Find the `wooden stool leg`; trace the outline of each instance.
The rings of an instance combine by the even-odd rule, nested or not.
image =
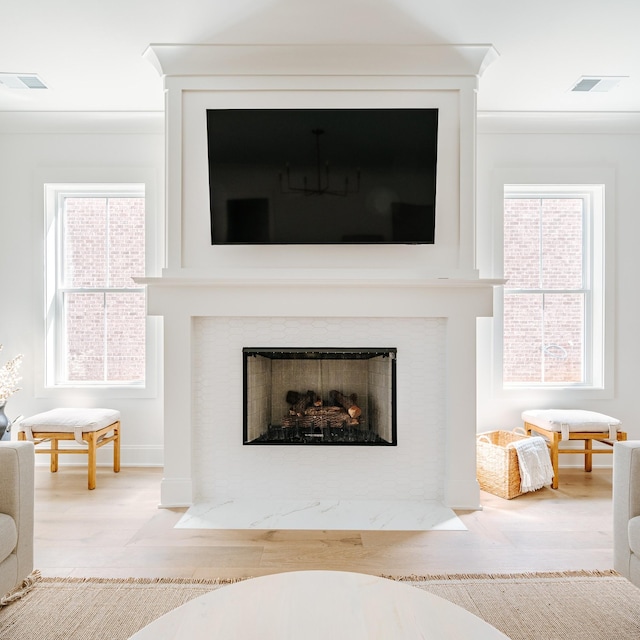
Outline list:
[[[96,485],[96,434],[91,432],[89,433],[83,434],[83,439],[85,439],[88,444],[88,489],[91,490],[95,489]]]
[[[593,457],[592,453],[593,445],[593,439],[585,439],[585,463],[584,468],[586,472],[592,472],[592,461]]]
[[[553,471],[553,478],[551,487],[554,489],[557,489],[559,484],[559,455],[558,453],[560,437],[561,434],[554,432],[552,440],[550,442],[550,454]]]
[[[51,438],[50,451],[50,468],[51,472],[58,472],[58,442],[57,438]]]
[[[114,461],[114,472],[120,472],[120,422],[117,422],[114,428],[114,432],[115,438],[113,442],[114,450],[113,449]]]

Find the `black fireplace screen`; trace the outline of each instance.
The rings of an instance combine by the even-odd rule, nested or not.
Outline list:
[[[243,348],[244,378],[243,444],[347,445],[396,445],[396,348],[333,349],[329,348]]]

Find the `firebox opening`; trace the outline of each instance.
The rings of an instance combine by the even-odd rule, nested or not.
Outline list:
[[[372,445],[393,446],[397,445],[396,420],[396,348],[243,348],[244,391],[243,424],[243,443],[261,445],[285,444],[306,445]]]

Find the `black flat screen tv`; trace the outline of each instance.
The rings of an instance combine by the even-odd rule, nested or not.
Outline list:
[[[391,109],[207,109],[207,128],[211,237],[212,245],[329,244],[433,244],[435,236],[435,212],[438,133],[438,110],[434,108]]]

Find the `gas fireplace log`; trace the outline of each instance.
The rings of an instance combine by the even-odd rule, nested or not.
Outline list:
[[[291,406],[290,413],[292,415],[296,415],[300,416],[304,414],[305,409],[314,403],[317,397],[314,391],[310,390],[303,395],[300,395],[298,400]],[[293,392],[288,392],[287,397],[289,397],[289,394]]]
[[[361,420],[357,417],[351,417],[345,407],[339,406],[316,407],[312,406],[306,409],[304,413],[305,416],[312,416],[326,419],[330,425],[335,427],[352,426],[358,426]]]
[[[353,394],[346,396],[335,389],[330,392],[331,401],[343,407],[347,410],[350,417],[354,419],[359,417],[362,413],[361,409],[357,405],[357,394]]]
[[[323,407],[311,406],[304,410],[304,415],[319,415],[339,413],[347,413],[343,407],[339,406],[327,406]]]

